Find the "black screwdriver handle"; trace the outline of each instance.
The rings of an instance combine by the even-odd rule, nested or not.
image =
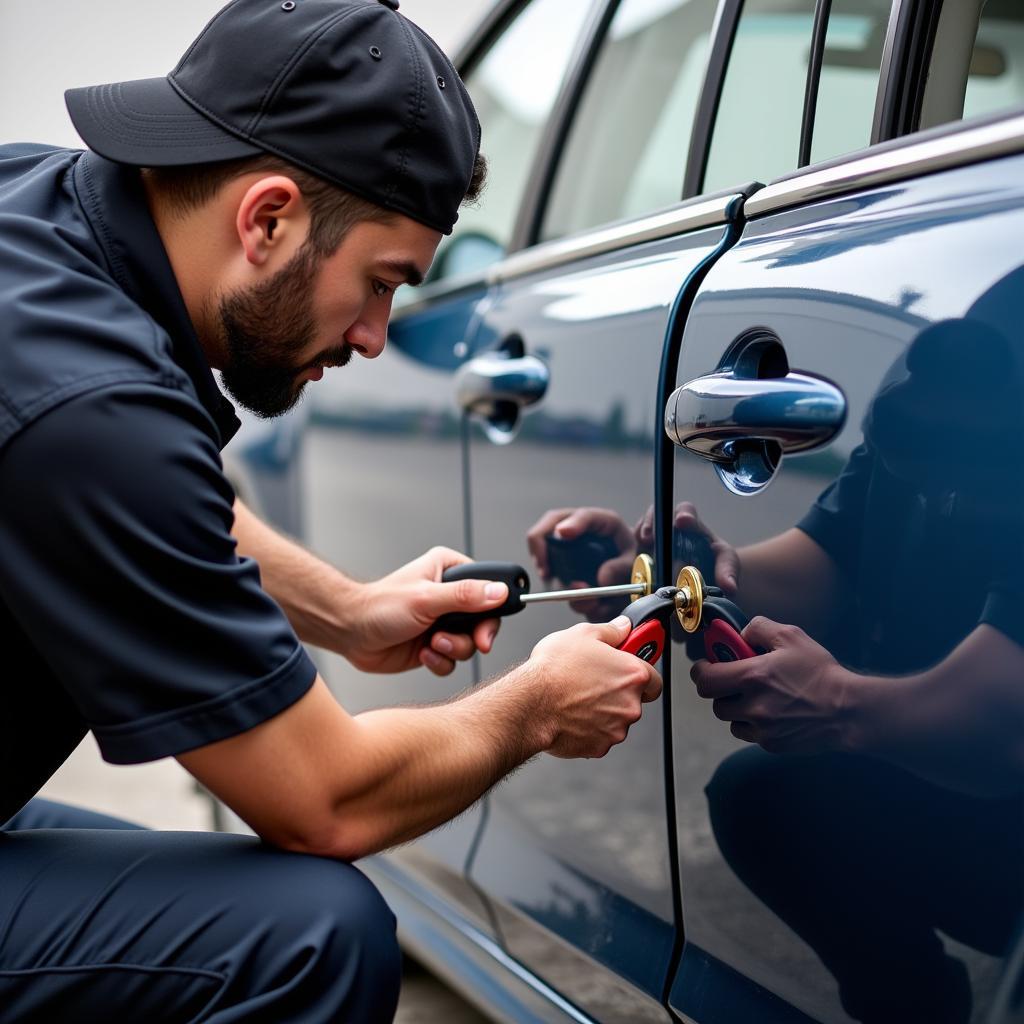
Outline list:
[[[509,593],[505,602],[496,608],[483,612],[468,613],[460,612],[446,614],[436,621],[431,632],[441,631],[450,633],[469,634],[481,622],[518,613],[525,607],[520,598],[531,589],[529,575],[523,567],[514,563],[487,561],[467,563],[451,567],[443,572],[442,582],[454,582],[465,579],[487,580],[505,583],[508,587]]]

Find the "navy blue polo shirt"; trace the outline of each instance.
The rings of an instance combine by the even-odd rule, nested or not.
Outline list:
[[[150,214],[138,172],[89,153],[21,145],[0,147],[0,640],[3,656],[0,672],[0,822],[31,797],[91,729],[106,760],[126,764],[167,757],[243,732],[291,705],[311,687],[316,671],[278,605],[261,589],[258,566],[237,555],[232,535],[234,494],[223,473],[219,452],[239,427],[235,413],[216,387]]]

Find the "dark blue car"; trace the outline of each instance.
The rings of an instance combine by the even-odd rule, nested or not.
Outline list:
[[[635,555],[650,554],[659,587],[692,563],[712,582],[721,545],[740,550],[745,569],[736,598],[748,614],[796,624],[851,670],[909,688],[904,707],[930,765],[929,705],[911,686],[979,634],[986,663],[1024,641],[1024,467],[1024,4],[1011,0],[518,0],[496,4],[458,62],[479,109],[493,182],[441,248],[430,280],[395,310],[387,353],[322,385],[305,442],[308,541],[355,576],[379,576],[437,543],[526,565],[544,586],[530,553],[573,512],[589,525],[581,538],[545,555],[552,585],[626,581]],[[866,1021],[935,1024],[1021,1020],[1024,991],[1005,970],[1024,906],[1021,722],[982,701],[936,771],[914,772],[904,724],[898,757],[771,753],[737,738],[689,678],[705,648],[677,627],[664,657],[665,695],[602,761],[534,760],[451,825],[364,865],[397,911],[403,944],[498,1021],[726,1024]],[[491,657],[441,681],[423,671],[391,680],[361,676],[339,658],[323,656],[324,673],[347,708],[445,699],[521,658],[548,632],[619,610],[607,603],[537,606],[505,621]],[[795,537],[815,550],[822,571],[761,555]]]

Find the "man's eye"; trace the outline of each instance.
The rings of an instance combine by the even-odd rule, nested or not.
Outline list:
[[[372,284],[374,294],[379,297],[383,297],[394,291],[394,288],[378,280],[374,280]]]

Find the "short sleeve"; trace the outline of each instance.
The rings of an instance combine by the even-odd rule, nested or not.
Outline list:
[[[233,536],[233,491],[223,475],[212,426],[201,406],[190,396],[167,387],[122,385],[85,394],[47,413],[15,437],[0,454],[0,597],[82,714],[108,762],[133,763],[170,756],[243,732],[279,713],[304,695],[317,672],[278,605],[261,588],[257,564],[237,556]]]
[[[869,488],[876,458],[867,445],[862,443],[852,453],[838,478],[824,490],[797,526],[827,552],[851,582],[857,578],[863,528]]]

